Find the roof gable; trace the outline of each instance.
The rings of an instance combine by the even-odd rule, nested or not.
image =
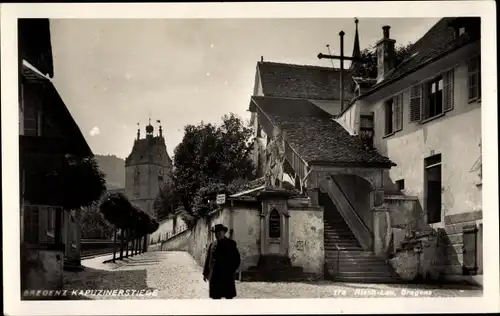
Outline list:
[[[340,100],[340,70],[332,68],[306,65],[299,65],[269,62],[258,62],[257,66],[257,70],[260,75],[260,83],[262,86],[264,96],[290,98],[325,100]],[[350,84],[346,84],[344,91],[345,100],[351,98],[352,94],[350,88]],[[349,79],[347,68],[345,71],[345,80]]]

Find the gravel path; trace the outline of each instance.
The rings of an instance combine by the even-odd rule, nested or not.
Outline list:
[[[86,293],[82,296],[93,299],[149,299],[153,298],[168,299],[185,299],[208,298],[208,285],[202,279],[202,269],[187,252],[168,252],[148,252],[128,259],[116,264],[102,262],[110,257],[98,257],[82,261],[86,269],[81,272],[65,272],[65,289],[72,290],[101,289],[106,290],[148,290],[153,295],[135,295],[131,296],[123,295],[105,295],[101,292],[98,296]],[[335,283],[327,281],[317,282],[279,282],[275,283],[257,282],[236,282],[238,298],[323,298],[346,297],[461,297],[482,296],[482,290],[475,287],[467,286],[410,285],[384,284]]]

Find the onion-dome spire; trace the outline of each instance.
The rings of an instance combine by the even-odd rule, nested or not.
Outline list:
[[[149,119],[149,123],[146,127],[146,135],[148,136],[152,136],[154,131],[154,127],[151,124],[151,119]]]

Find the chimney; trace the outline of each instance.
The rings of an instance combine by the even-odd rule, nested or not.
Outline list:
[[[377,83],[381,82],[387,74],[394,66],[396,58],[395,51],[395,40],[390,39],[390,26],[383,26],[383,38],[376,44],[377,62]]]

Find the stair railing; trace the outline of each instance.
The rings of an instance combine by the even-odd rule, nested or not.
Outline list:
[[[332,177],[330,177],[331,184],[329,184],[330,190],[332,185],[336,186],[337,190],[342,196],[352,211],[347,213],[345,209],[340,206],[342,205],[337,205],[338,210],[357,238],[359,242],[360,242],[364,249],[371,249],[372,245],[372,238],[370,232],[363,221],[360,217],[355,210],[352,204],[343,191],[336,180]],[[341,203],[334,196],[330,196],[335,205],[336,204]]]
[[[337,261],[336,268],[337,266],[336,271],[336,276],[337,278],[340,274],[340,252],[341,250],[339,246],[337,245],[335,245],[337,252]]]

